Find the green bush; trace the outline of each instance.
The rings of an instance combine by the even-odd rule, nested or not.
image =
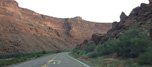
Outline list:
[[[88,52],[91,52],[95,49],[96,45],[95,43],[91,43],[93,44],[89,44],[86,48],[85,50],[88,54]]]
[[[143,30],[135,28],[133,28],[129,29],[126,33],[123,34],[117,39],[115,51],[116,52],[118,56],[121,56],[127,58],[133,57],[132,58],[138,57],[141,53],[145,52],[148,46],[148,45],[152,44],[150,37],[148,37],[146,33],[140,32]]]
[[[149,64],[150,65],[151,64],[152,66],[152,49],[150,50],[149,51],[144,53],[139,56],[138,63],[141,64]]]
[[[86,54],[87,53],[83,50],[78,48],[74,48],[76,49],[73,49],[72,53],[75,54],[80,55],[78,56],[82,56]]]
[[[46,51],[42,51],[42,54],[46,54],[47,52]]]
[[[97,58],[99,56],[97,52],[90,52],[92,53],[88,53],[87,56],[90,58]]]
[[[78,53],[77,51],[77,55],[82,56],[86,54],[86,52],[82,50],[81,49]]]
[[[105,55],[106,55],[110,54],[114,52],[115,41],[113,40],[109,40],[107,41],[102,45],[98,46],[97,51],[98,52],[100,56]]]
[[[75,47],[72,51],[73,55],[74,54],[76,53],[77,55],[77,51],[78,53],[80,49],[76,48]]]

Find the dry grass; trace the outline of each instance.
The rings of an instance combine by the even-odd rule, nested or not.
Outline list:
[[[86,57],[87,56],[82,56],[82,57],[70,54],[72,55],[72,56],[87,64],[91,66],[92,67],[152,67],[152,66],[144,65],[140,65],[137,63],[137,59],[133,58],[135,59],[129,58],[131,59],[126,59],[118,58],[114,57],[114,58],[111,56],[104,56],[97,58],[94,59]]]

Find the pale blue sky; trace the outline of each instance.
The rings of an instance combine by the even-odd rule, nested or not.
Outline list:
[[[81,16],[84,19],[89,21],[102,22],[109,22],[118,21],[120,20],[119,17],[122,11],[124,11],[128,16],[132,9],[138,6],[140,6],[141,3],[149,3],[148,0],[16,0],[19,4],[20,7],[26,8],[34,11],[38,13],[50,16],[61,18],[69,18],[77,16]]]

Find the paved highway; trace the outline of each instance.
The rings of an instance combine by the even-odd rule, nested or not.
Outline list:
[[[60,53],[47,56],[42,57],[34,60],[28,61],[18,64],[10,66],[11,67],[91,67],[75,59],[68,55],[68,52],[62,52],[64,53]]]

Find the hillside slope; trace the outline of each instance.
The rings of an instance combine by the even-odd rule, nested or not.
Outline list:
[[[109,23],[98,23],[86,21],[81,18],[82,17],[66,18],[56,18],[43,15],[36,13],[33,11],[19,7],[17,2],[13,0],[0,0],[0,54],[5,53],[15,53],[34,52],[45,51],[56,50],[60,49],[61,50],[66,50],[73,49],[76,45],[77,44],[81,43],[83,40],[92,38],[90,36],[94,33],[106,33],[110,28],[111,30],[111,24]]]
[[[91,40],[86,40],[82,43],[76,46],[72,53],[75,57],[80,59],[91,65],[95,66],[96,67],[152,67],[152,27],[152,0],[148,0],[151,2],[148,4],[144,4],[143,2],[140,6],[133,9],[129,16],[125,16],[127,15],[123,12],[121,13],[120,18],[121,19],[120,22],[114,22],[112,25],[112,29],[111,29],[106,33],[108,34],[97,33],[93,34]]]
[[[111,28],[107,33],[108,34],[97,33],[93,34],[91,39],[89,43],[92,42],[90,43],[95,42],[96,44],[98,43],[102,44],[107,40],[114,40],[118,38],[119,38],[119,36],[127,31],[132,27],[138,27],[143,29],[143,33],[144,31],[148,31],[148,36],[152,36],[151,31],[152,27],[151,23],[152,25],[152,5],[151,3],[152,1],[150,1],[150,4],[147,4],[143,3],[138,7],[134,8],[131,12],[129,16],[125,16],[127,15],[123,12],[121,13],[120,18],[120,22],[113,22],[112,26],[112,30]],[[78,47],[82,47],[84,49],[85,49],[84,46],[85,47],[89,44],[85,44],[81,43],[83,44],[78,45]]]

